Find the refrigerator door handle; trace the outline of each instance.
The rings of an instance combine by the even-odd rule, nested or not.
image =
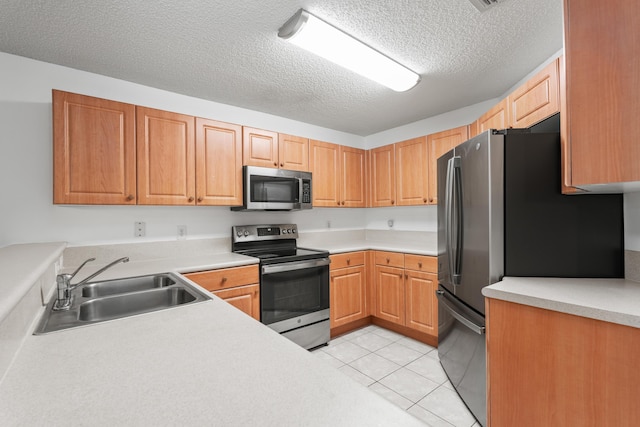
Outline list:
[[[446,238],[447,254],[449,261],[449,269],[451,281],[455,286],[461,284],[461,264],[463,232],[462,192],[461,173],[461,158],[457,156],[449,159],[447,167],[446,196],[445,204],[446,210]]]
[[[446,309],[449,314],[468,328],[479,335],[483,335],[485,332],[485,326],[478,325],[466,317],[456,308],[454,304],[449,301],[444,291],[438,290],[436,292],[438,300],[439,305]]]
[[[451,282],[453,283],[454,269],[453,255],[452,220],[453,185],[454,169],[453,164],[454,158],[450,158],[447,163],[445,191],[445,240],[449,274]]]

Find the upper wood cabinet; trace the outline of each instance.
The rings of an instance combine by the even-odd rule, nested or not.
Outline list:
[[[309,139],[297,136],[282,134],[278,134],[278,147],[279,167],[285,169],[303,171],[309,171]]]
[[[365,151],[358,149],[320,141],[310,140],[310,168],[313,175],[313,205],[319,207],[366,207],[366,192],[364,179],[366,170]]]
[[[137,161],[138,204],[151,205],[195,205],[195,117],[166,111],[136,106]]]
[[[450,150],[469,139],[469,131],[468,126],[462,126],[457,128],[452,129],[432,134],[427,136],[427,143],[429,155],[428,178],[429,192],[429,204],[438,204],[437,189],[437,159]]]
[[[395,149],[393,144],[375,148],[370,150],[370,181],[370,203],[372,207],[394,206],[396,202],[396,196]]]
[[[505,98],[476,120],[475,129],[476,134],[474,136],[482,133],[490,129],[505,129],[509,127],[509,104],[507,98]]]
[[[509,126],[515,128],[527,128],[551,116],[560,111],[559,72],[559,60],[555,60],[549,64],[524,84],[514,91],[508,96],[509,112]]]
[[[242,126],[214,121],[208,119],[196,118],[196,201],[198,205],[219,205],[226,206],[241,205],[243,192],[242,183]]]
[[[53,90],[53,110],[54,204],[136,204],[135,105]]]
[[[429,161],[426,137],[420,137],[401,142],[395,144],[396,180],[396,187],[397,205],[401,206],[414,205],[423,205],[429,203],[429,182],[428,165]]]
[[[640,56],[637,51],[640,44],[640,27],[636,21],[640,13],[640,3],[636,0],[621,0],[614,2],[599,2],[595,0],[564,0],[564,55],[566,79],[563,112],[562,134],[565,174],[565,185],[584,188],[590,191],[640,191],[640,168],[638,164],[640,157],[640,90]]]
[[[243,127],[243,164],[248,165],[264,167],[277,168],[279,163],[278,138],[278,134],[275,132],[259,129],[247,127]]]

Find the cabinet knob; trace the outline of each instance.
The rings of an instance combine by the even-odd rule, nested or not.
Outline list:
[[[343,202],[342,200],[341,205],[343,205],[344,207],[345,203],[344,200]]]
[[[194,197],[189,197],[188,200],[188,202],[193,202],[194,201]]]
[[[423,200],[424,203],[427,203],[428,200],[425,198]]]
[[[433,197],[432,199],[431,197],[429,200],[430,203],[433,203],[434,201]]]
[[[340,201],[338,201],[337,203],[338,207],[340,205]]]
[[[418,265],[418,266],[421,270],[422,266],[422,262],[419,262]]]
[[[224,276],[221,280],[221,283],[224,284],[227,280],[226,276],[225,278]]]
[[[132,201],[134,198],[134,196],[132,195],[128,195],[126,198],[127,201]]]
[[[198,197],[197,202],[202,202],[203,200],[203,198],[202,197]]]
[[[391,204],[393,205],[394,204],[394,200],[391,200]]]
[[[350,265],[350,260],[348,257],[347,262],[347,264]]]
[[[274,166],[278,166],[277,162],[274,162]]]
[[[386,263],[390,263],[390,258],[386,258]]]
[[[282,163],[280,163],[280,167],[284,167],[284,164]]]
[[[403,275],[405,276],[405,279],[408,279],[408,274]]]

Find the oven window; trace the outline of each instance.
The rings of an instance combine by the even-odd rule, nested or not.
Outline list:
[[[270,202],[299,203],[299,183],[298,179],[252,175],[250,185],[250,202]]]
[[[321,266],[297,270],[266,274],[261,275],[261,303],[262,323],[269,324],[296,317],[306,314],[329,308],[329,266]]]

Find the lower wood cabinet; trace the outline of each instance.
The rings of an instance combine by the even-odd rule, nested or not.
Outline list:
[[[369,313],[367,301],[367,278],[365,264],[365,252],[359,252],[331,255],[330,280],[330,324],[331,328],[338,327],[368,317]]]
[[[259,271],[257,265],[213,270],[184,274],[184,276],[191,280],[242,311],[259,321],[260,317]]]
[[[487,365],[488,427],[532,426],[640,426],[640,406],[637,401],[640,372],[636,358],[640,351],[640,334],[637,328],[494,299],[487,299]]]

